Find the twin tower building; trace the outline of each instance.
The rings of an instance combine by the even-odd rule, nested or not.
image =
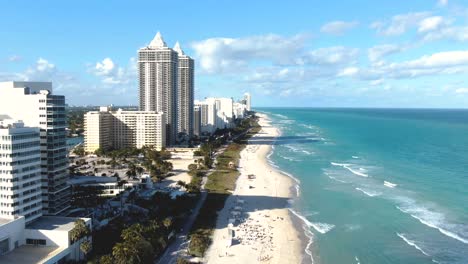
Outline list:
[[[139,86],[139,105],[140,111],[149,111],[162,112],[165,125],[165,132],[166,146],[172,146],[179,142],[187,141],[193,136],[194,102],[194,60],[184,53],[177,42],[173,49],[169,48],[163,39],[159,31],[148,46],[140,49],[138,52]]]
[[[185,54],[177,42],[173,49],[169,48],[164,41],[159,31],[149,45],[138,50],[138,59],[139,111],[113,111],[107,107],[101,107],[99,111],[92,111],[85,114],[85,152],[94,152],[98,149],[105,150],[133,147],[152,146],[158,149],[169,146],[180,145],[186,145],[193,135],[194,105],[194,60]]]

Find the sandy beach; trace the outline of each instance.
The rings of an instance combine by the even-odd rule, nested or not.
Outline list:
[[[224,208],[220,213],[217,222],[217,227],[214,233],[213,242],[206,254],[205,261],[209,263],[301,263],[303,256],[301,236],[294,226],[288,207],[288,201],[295,197],[294,180],[282,174],[269,165],[267,158],[275,138],[279,135],[279,131],[270,125],[267,116],[259,113],[262,130],[250,140],[248,146],[241,152],[240,169],[241,174],[237,182],[235,191],[228,199]],[[231,236],[228,229],[233,231]]]

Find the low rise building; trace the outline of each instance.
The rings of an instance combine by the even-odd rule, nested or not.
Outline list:
[[[80,249],[80,245],[85,239],[91,242],[90,236],[74,243],[71,239],[70,233],[75,226],[75,222],[78,218],[51,216],[42,216],[31,223],[26,225],[24,216],[20,216],[14,219],[0,219],[0,263],[18,264],[31,263],[40,263],[47,264],[64,263],[67,261],[79,261],[84,259],[84,254]],[[91,231],[92,229],[91,218],[81,218]]]
[[[100,196],[115,196],[128,189],[134,187],[139,184],[129,182],[125,182],[127,183],[120,184],[117,177],[91,176],[78,176],[70,178],[69,182],[72,189],[72,195],[76,188],[77,187],[93,187],[101,191]]]

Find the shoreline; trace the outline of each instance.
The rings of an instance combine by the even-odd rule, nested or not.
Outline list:
[[[264,114],[257,114],[259,118],[259,123],[262,128],[260,132],[250,139],[246,147],[241,153],[241,158],[239,162],[239,170],[241,174],[236,182],[236,188],[226,201],[224,208],[219,212],[216,227],[212,237],[212,243],[206,253],[205,258],[206,263],[250,263],[254,262],[261,263],[309,263],[305,250],[309,240],[304,233],[299,219],[290,211],[291,201],[297,198],[298,191],[296,187],[299,183],[297,179],[275,168],[268,159],[273,151],[272,147],[280,133],[279,129],[271,126],[268,117]],[[234,239],[230,240],[228,233],[228,222],[235,222],[231,228],[234,232]],[[255,175],[255,179],[248,179],[249,174]]]

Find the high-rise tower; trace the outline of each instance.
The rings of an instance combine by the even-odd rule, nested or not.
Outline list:
[[[150,111],[163,112],[165,117],[166,129],[166,145],[174,145],[177,132],[177,88],[178,56],[175,51],[167,47],[159,31],[148,46],[140,49],[138,52],[139,88],[140,111]]]
[[[193,120],[194,116],[193,112],[194,106],[194,60],[184,53],[177,41],[174,48],[178,55],[178,75],[177,98],[177,103],[178,133],[189,138],[193,137]]]
[[[47,215],[58,215],[70,207],[70,187],[67,183],[69,178],[66,137],[66,129],[67,125],[65,107],[65,97],[61,95],[54,95],[52,92],[52,83],[48,82],[4,82],[0,84],[0,113],[5,114],[16,120],[22,120],[25,126],[32,127],[36,127],[40,129],[40,137],[42,198],[42,205],[43,213]]]
[[[19,216],[24,216],[26,223],[38,218],[42,215],[41,166],[40,135],[39,128],[25,127],[22,122],[13,120],[8,116],[4,115],[0,115],[0,196],[1,200],[0,207],[0,218],[13,219]]]

